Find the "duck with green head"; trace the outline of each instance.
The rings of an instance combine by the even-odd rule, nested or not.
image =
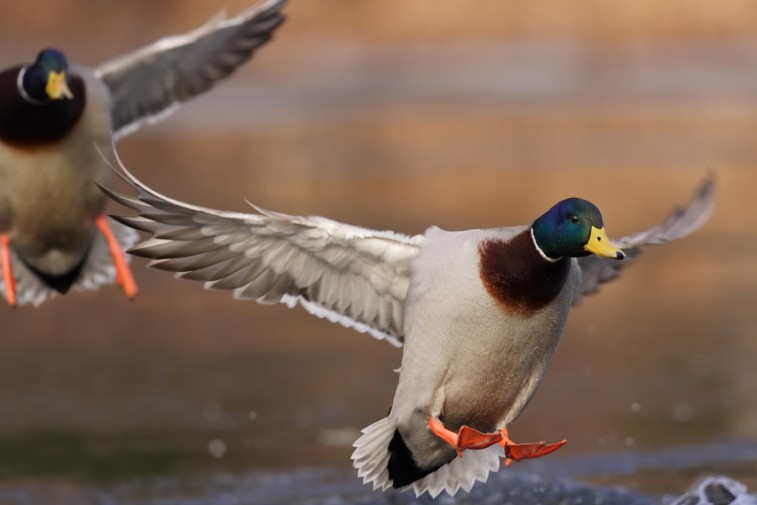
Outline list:
[[[50,48],[42,50],[34,61],[0,71],[0,286],[3,296],[10,305],[30,303],[37,305],[56,293],[66,293],[70,288],[93,289],[116,280],[130,298],[136,294],[137,288],[122,250],[135,242],[135,232],[103,216],[106,199],[96,184],[109,185],[113,141],[147,123],[160,119],[186,101],[214,86],[252,56],[255,50],[267,42],[284,18],[280,11],[286,0],[267,0],[231,19],[217,19],[186,35],[170,37],[92,69],[70,64],[61,50]]]
[[[581,257],[595,254],[620,260],[626,257],[624,253],[612,245],[606,234],[601,214],[595,205],[585,200],[578,198],[568,198],[558,203],[532,224],[532,237],[537,250],[549,261],[557,261],[563,257]]]
[[[68,64],[63,53],[55,49],[44,49],[39,53],[35,62],[30,65],[22,67],[18,73],[17,82],[18,91],[27,103],[38,105],[49,104],[51,100],[71,99],[75,98],[68,85]]]
[[[224,212],[183,203],[151,190],[122,167],[123,176],[137,194],[133,198],[107,191],[115,200],[137,212],[137,216],[120,216],[118,221],[150,235],[128,252],[151,259],[150,267],[174,272],[179,277],[203,282],[204,288],[230,290],[236,298],[303,306],[309,312],[404,347],[398,384],[389,416],[364,429],[352,457],[359,476],[375,488],[412,489],[416,494],[466,491],[498,468],[501,456],[508,462],[550,454],[565,442],[514,444],[507,430],[531,398],[542,379],[573,304],[615,276],[648,244],[658,244],[686,236],[704,224],[714,203],[714,182],[706,181],[686,208],[677,210],[660,226],[610,242],[599,210],[588,201],[571,197],[558,203],[528,226],[450,232],[433,227],[421,235],[408,236],[388,231],[374,231],[318,217],[291,216],[257,209],[257,213]]]

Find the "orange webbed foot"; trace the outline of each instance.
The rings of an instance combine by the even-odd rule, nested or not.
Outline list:
[[[505,452],[507,460],[518,461],[525,459],[530,459],[544,456],[554,452],[567,443],[567,440],[563,439],[562,441],[556,443],[548,444],[544,442],[519,444],[509,444],[505,446]]]
[[[457,433],[448,430],[439,419],[430,415],[428,423],[430,430],[436,435],[451,445],[456,451],[458,455],[462,457],[462,451],[467,449],[476,450],[484,449],[501,441],[501,435],[499,432],[491,433],[483,433],[473,428],[466,426],[461,426]]]
[[[458,434],[459,440],[459,445],[465,449],[479,450],[484,449],[501,442],[501,435],[499,432],[489,433],[484,433],[467,426],[462,426],[459,430]]]
[[[4,293],[7,303],[12,307],[16,307],[16,286],[11,263],[11,259],[9,245],[9,238],[7,234],[0,234],[0,264],[4,285]]]
[[[125,257],[123,250],[112,232],[105,216],[101,214],[96,219],[96,225],[105,238],[108,245],[116,272],[116,281],[122,288],[128,298],[133,299],[137,292],[137,286]]]
[[[556,443],[548,444],[544,442],[519,444],[514,442],[510,439],[506,428],[494,433],[484,433],[468,426],[461,426],[457,433],[451,431],[437,418],[430,416],[428,421],[429,429],[436,435],[451,445],[456,451],[458,456],[462,457],[462,451],[467,449],[476,450],[485,449],[495,444],[501,445],[505,453],[505,464],[509,465],[513,460],[517,462],[526,459],[538,458],[554,452],[567,443],[567,439]]]
[[[500,444],[503,448],[506,456],[505,465],[509,465],[513,461],[517,462],[526,459],[531,459],[544,456],[554,452],[567,443],[565,439],[556,443],[548,444],[543,441],[536,443],[525,443],[521,444],[513,442],[508,435],[507,428],[501,430],[502,437]]]

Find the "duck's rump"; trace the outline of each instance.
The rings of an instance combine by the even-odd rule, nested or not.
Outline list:
[[[64,279],[79,269],[90,248],[96,233],[93,217],[87,216],[73,226],[57,228],[48,225],[33,233],[29,233],[29,228],[21,227],[11,230],[10,236],[11,240],[10,245],[22,261],[36,273],[52,280],[56,278]]]
[[[65,293],[72,288],[76,290],[93,290],[111,283],[115,280],[115,272],[110,251],[106,239],[98,230],[91,228],[82,250],[63,253],[55,249],[41,253],[34,264],[29,258],[21,255],[15,244],[11,243],[10,251],[13,273],[16,281],[17,301],[19,305],[29,304],[38,305],[58,293]],[[139,237],[135,231],[108,218],[109,226],[122,250],[129,249]],[[0,277],[0,293],[5,293],[5,284]]]

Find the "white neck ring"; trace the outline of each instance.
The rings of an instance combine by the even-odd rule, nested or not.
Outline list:
[[[17,86],[19,93],[25,101],[34,105],[42,105],[47,103],[47,101],[41,100],[36,99],[29,95],[24,88],[23,83],[23,79],[25,74],[28,67],[24,66],[19,72],[17,78]]]
[[[553,258],[549,257],[539,246],[535,238],[533,227],[531,227],[530,232],[533,244],[535,248],[542,258],[551,263],[555,263],[561,260],[563,257]]]

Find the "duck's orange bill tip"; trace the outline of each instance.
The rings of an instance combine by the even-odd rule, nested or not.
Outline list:
[[[102,214],[96,218],[96,224],[106,240],[116,272],[116,281],[122,288],[124,292],[129,299],[134,300],[138,290],[136,283],[123,251],[120,245],[112,232],[105,216]]]
[[[547,444],[545,442],[518,444],[507,444],[505,447],[505,454],[507,459],[515,461],[520,461],[524,459],[531,459],[545,456],[554,452],[567,443],[565,439],[557,443]]]
[[[16,308],[16,288],[15,279],[13,275],[9,246],[9,239],[7,234],[0,234],[0,266],[2,273],[5,288],[4,291],[6,302],[12,307]]]

